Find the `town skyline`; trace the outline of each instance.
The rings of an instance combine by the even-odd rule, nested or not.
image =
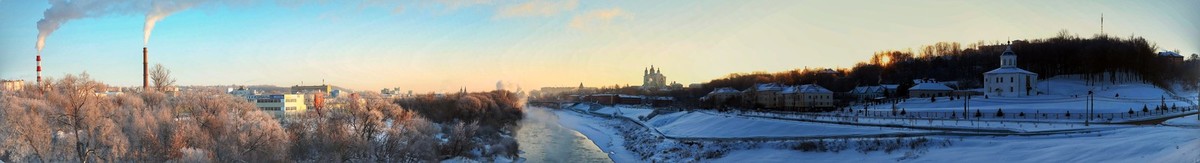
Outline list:
[[[589,86],[640,85],[642,70],[654,64],[666,77],[666,82],[698,83],[740,72],[775,72],[807,67],[849,68],[870,58],[874,51],[906,49],[941,42],[1002,42],[1006,40],[1047,38],[1063,30],[1085,37],[1100,33],[1100,13],[1105,15],[1104,33],[1117,37],[1140,36],[1152,41],[1163,50],[1180,50],[1184,55],[1200,52],[1200,34],[1194,28],[1200,20],[1200,12],[1181,4],[1200,4],[1193,1],[1126,2],[1122,1],[998,2],[800,2],[785,4],[769,1],[726,2],[720,1],[685,2],[595,1],[475,1],[456,3],[417,2],[409,3],[355,4],[312,3],[286,4],[263,2],[200,5],[162,18],[148,43],[150,63],[167,65],[176,73],[180,85],[310,85],[324,83],[364,91],[397,87],[418,92],[450,92],[465,88],[472,90],[492,90],[501,81],[530,90],[542,87],[583,85]],[[71,20],[47,38],[43,56],[44,76],[51,77],[87,72],[99,80],[118,86],[139,86],[139,58],[144,15],[135,11]],[[50,5],[39,1],[0,1],[0,22],[0,74],[0,78],[33,81],[36,49],[30,48],[38,34],[37,23]],[[899,3],[939,7],[890,7]]]

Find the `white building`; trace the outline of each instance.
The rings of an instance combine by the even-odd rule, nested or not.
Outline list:
[[[1001,56],[1001,64],[1000,68],[984,73],[985,88],[984,93],[992,96],[1009,97],[1030,96],[1038,94],[1036,84],[1038,81],[1038,74],[1028,71],[1022,69],[1017,67],[1017,55],[1012,51],[1011,46],[1005,50]]]
[[[0,80],[0,92],[8,91],[13,92],[22,90],[24,86],[24,81],[22,80]]]
[[[255,106],[264,111],[275,114],[276,116],[281,117],[287,114],[296,114],[305,112],[307,108],[304,94],[274,94],[272,95],[253,95],[245,97],[250,101],[255,104]]]

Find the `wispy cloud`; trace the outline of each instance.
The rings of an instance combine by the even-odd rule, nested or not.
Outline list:
[[[436,2],[440,4],[445,5],[446,8],[451,11],[462,7],[465,7],[477,5],[483,5],[490,4],[494,1],[490,0],[438,0],[434,2]]]
[[[573,10],[578,7],[578,0],[553,1],[535,0],[531,0],[521,3],[504,6],[498,9],[496,18],[525,17],[526,16],[549,16],[563,12]]]
[[[573,17],[569,24],[569,27],[580,30],[591,30],[604,28],[610,26],[613,20],[619,18],[623,18],[627,19],[632,18],[632,15],[619,8],[613,8],[609,9],[602,9],[590,11],[580,15]]]

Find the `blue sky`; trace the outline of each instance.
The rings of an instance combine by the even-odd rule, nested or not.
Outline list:
[[[941,41],[970,42],[1049,37],[1064,29],[1086,37],[1099,32],[1099,15],[1105,13],[1105,30],[1109,35],[1146,37],[1162,48],[1190,54],[1200,52],[1200,1],[856,1],[691,1],[589,0],[567,1],[481,0],[391,1],[373,0],[306,3],[244,2],[190,0],[200,5],[171,14],[158,22],[148,43],[151,63],[168,66],[182,85],[268,84],[285,86],[322,82],[363,90],[398,87],[419,92],[494,89],[498,80],[528,89],[545,86],[640,84],[642,70],[650,65],[663,68],[669,80],[686,84],[702,82],[735,72],[778,71],[808,67],[847,67],[869,58],[873,51],[912,48]],[[145,12],[135,9],[69,21],[47,38],[43,56],[44,74],[51,77],[86,71],[99,81],[123,87],[140,84],[140,60]],[[2,0],[0,10],[0,79],[34,80],[34,46],[38,33],[37,22],[51,5],[43,0]]]

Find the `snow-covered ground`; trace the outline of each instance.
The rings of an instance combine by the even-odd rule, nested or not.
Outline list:
[[[930,132],[929,131],[898,128],[843,125],[815,123],[808,122],[746,117],[724,114],[717,114],[706,112],[677,112],[668,114],[655,116],[648,124],[670,137],[711,138],[742,138],[765,137],[812,137],[858,135],[867,135],[884,134]]]
[[[1200,133],[1195,129],[1172,127],[1138,127],[1083,134],[1070,134],[1046,136],[959,137],[932,137],[936,139],[950,140],[955,143],[948,147],[930,148],[925,151],[918,151],[887,153],[881,152],[858,153],[854,152],[801,152],[793,150],[768,148],[736,151],[731,152],[725,157],[713,160],[711,162],[794,162],[799,159],[808,162],[1128,162],[1132,163],[1153,162],[1200,162]]]
[[[1197,115],[1190,115],[1192,116],[1188,116],[1177,118],[1171,119],[1164,122],[1165,125],[1180,126],[1200,127],[1200,119],[1197,119]]]
[[[1195,98],[1195,92],[1179,92],[1180,96],[1190,101],[1181,101],[1171,97],[1167,91],[1152,85],[1139,83],[1107,84],[1096,86],[1088,86],[1083,80],[1063,78],[1053,78],[1048,80],[1040,82],[1037,86],[1048,94],[1026,97],[1000,97],[990,96],[986,98],[982,96],[971,97],[969,105],[971,109],[990,110],[1002,109],[1006,112],[1014,113],[1021,112],[1032,113],[1036,112],[1051,113],[1063,113],[1068,111],[1074,113],[1082,113],[1088,103],[1086,99],[1088,90],[1094,91],[1094,105],[1097,113],[1124,113],[1130,110],[1140,111],[1145,106],[1152,110],[1163,103],[1167,106],[1190,107]],[[965,101],[960,99],[951,100],[945,97],[939,97],[934,103],[928,98],[912,98],[900,103],[895,107],[906,109],[911,112],[961,112]],[[892,106],[888,104],[868,106],[874,110],[890,110]],[[851,108],[860,109],[862,105]]]
[[[607,126],[609,119],[605,119],[600,117],[596,117],[571,111],[554,111],[558,117],[559,123],[565,127],[573,129],[581,133],[591,140],[603,151],[609,154],[609,157],[615,162],[639,162],[640,158],[628,150],[624,148],[625,139],[619,135],[617,131],[611,127]]]
[[[732,114],[718,113],[706,111],[690,111],[665,113],[644,121],[640,118],[648,115],[654,110],[621,106],[600,106],[579,105],[575,107],[567,108],[579,112],[583,112],[601,115],[611,115],[637,121],[660,132],[664,136],[675,138],[789,138],[824,137],[859,136],[911,133],[927,133],[932,131],[901,128],[827,124],[790,120],[763,118],[754,118]]]
[[[873,126],[895,126],[933,130],[940,130],[974,132],[1011,132],[1021,134],[1040,134],[1058,132],[1072,132],[1086,130],[1096,130],[1129,127],[1134,125],[1100,124],[1085,125],[1081,123],[1063,123],[1055,121],[1046,122],[1005,120],[948,120],[926,119],[884,118],[850,117],[829,116],[825,114],[790,114],[755,112],[734,112],[729,114],[751,117],[770,118],[785,120],[828,123]]]
[[[966,136],[950,134],[923,136],[935,142],[946,142],[946,146],[935,146],[910,149],[906,148],[892,152],[844,150],[837,152],[805,152],[788,145],[807,140],[754,141],[720,140],[677,140],[667,139],[648,144],[624,144],[637,138],[616,128],[645,125],[657,130],[668,136],[719,137],[786,136],[825,135],[901,132],[924,132],[930,130],[919,130],[820,123],[753,117],[707,111],[663,113],[645,121],[634,122],[596,115],[613,115],[590,112],[591,106],[581,106],[555,111],[564,126],[577,130],[592,140],[616,162],[648,162],[627,146],[660,151],[647,159],[658,161],[740,162],[795,162],[800,159],[809,162],[1147,162],[1200,162],[1200,132],[1193,126],[1200,126],[1193,115],[1169,120],[1160,126],[1102,125],[1086,132],[1068,132],[1064,134],[1041,134],[1030,136]],[[652,111],[623,108],[596,108],[595,111],[622,110],[623,114],[616,118],[635,119]],[[1043,124],[1028,130],[1075,129],[1080,127],[1070,124]],[[1034,123],[1010,123],[988,123],[1002,127],[1025,129]],[[847,143],[852,148],[862,148],[863,144]],[[716,151],[720,154],[707,155]],[[872,138],[858,138],[859,141]],[[931,123],[926,121],[914,123]],[[641,130],[648,133],[653,131]]]
[[[650,114],[654,111],[653,109],[631,106],[618,106],[616,107],[604,107],[599,109],[591,112],[596,113],[610,115],[622,116],[630,118],[637,118],[641,116],[646,116]]]

